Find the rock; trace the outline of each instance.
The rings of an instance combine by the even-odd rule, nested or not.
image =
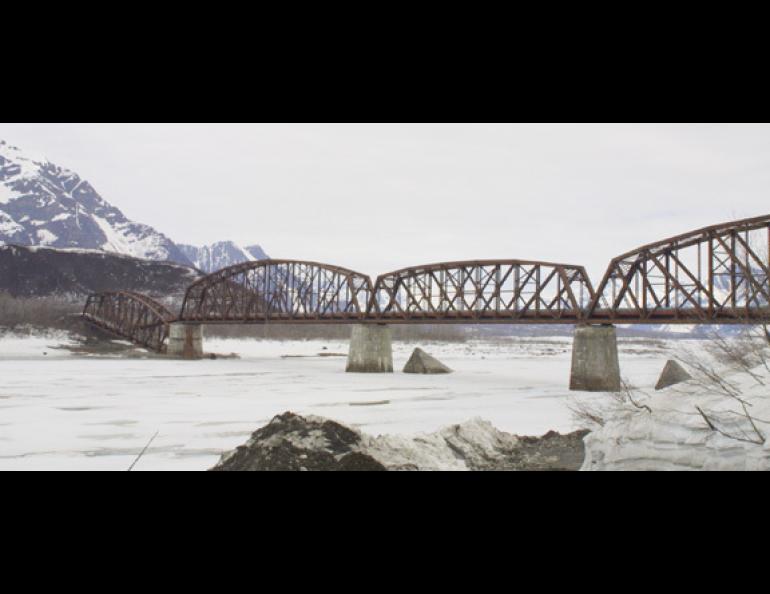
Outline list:
[[[542,437],[521,437],[497,430],[488,422],[478,419],[446,427],[438,431],[413,437],[390,435],[373,437],[331,420],[312,416],[304,417],[288,412],[274,418],[269,424],[253,433],[248,442],[222,457],[212,471],[320,471],[445,470],[577,470],[584,460],[583,431],[564,436],[552,431]]]
[[[673,360],[668,360],[661,374],[655,387],[655,390],[660,390],[670,386],[684,382],[692,379],[688,372],[677,362]]]
[[[428,374],[439,374],[452,373],[452,370],[438,360],[419,348],[416,348],[402,371],[405,373]]]

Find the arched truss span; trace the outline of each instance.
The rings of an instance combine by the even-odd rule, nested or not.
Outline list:
[[[768,319],[770,299],[770,215],[712,226],[647,245],[612,260],[586,316],[597,322],[638,323],[732,323]]]
[[[384,321],[392,322],[517,323],[573,323],[581,320],[585,309],[594,297],[592,286],[584,267],[535,261],[511,260],[484,260],[442,263],[408,268],[378,276],[375,285],[375,300],[372,313]]]
[[[286,260],[258,260],[229,267],[207,276],[191,285],[185,296],[179,320],[216,323],[313,322],[330,322],[365,320],[373,293],[371,280],[368,276],[340,267],[315,262]]]
[[[117,336],[154,351],[162,353],[165,349],[165,342],[168,336],[169,324],[175,317],[164,306],[150,298],[137,293],[123,291],[93,294],[88,297],[82,315],[86,321]]]
[[[205,323],[267,323],[271,322],[392,323],[623,323],[634,324],[671,323],[708,324],[770,320],[770,215],[708,227],[651,244],[614,258],[595,292],[583,266],[520,260],[487,260],[441,263],[407,268],[379,276],[374,283],[368,276],[341,267],[307,261],[263,260],[234,265],[202,278],[188,288],[178,321]],[[87,320],[115,334],[156,350],[162,351],[173,316],[163,306],[140,294],[124,292],[91,295],[82,314]]]

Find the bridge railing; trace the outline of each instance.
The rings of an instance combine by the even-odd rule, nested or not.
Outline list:
[[[229,267],[207,276],[190,286],[185,296],[179,319],[183,321],[202,321],[216,323],[307,322],[311,323],[348,321],[364,319],[373,294],[372,283],[368,276],[340,267],[314,262],[287,260],[259,260]]]
[[[586,314],[592,321],[625,323],[736,323],[768,319],[770,312],[770,215],[708,227],[650,244],[622,255],[612,260]]]
[[[594,296],[592,286],[584,267],[536,261],[512,260],[483,260],[442,263],[407,268],[379,276],[374,285],[375,299],[370,309],[372,315],[389,322],[423,321],[427,323],[567,323],[581,321],[585,309]]]
[[[175,316],[159,303],[148,297],[137,293],[124,291],[120,292],[108,292],[89,295],[82,316],[88,322],[112,334],[157,352],[164,352],[169,331],[169,324]]]

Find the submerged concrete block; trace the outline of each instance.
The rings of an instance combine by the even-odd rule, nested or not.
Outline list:
[[[573,341],[572,364],[570,379],[570,390],[579,391],[602,391],[615,392],[620,391],[621,386],[616,333],[614,326],[608,325],[596,326],[585,325],[576,327]]]
[[[187,359],[199,359],[203,357],[203,335],[202,324],[171,323],[170,327],[167,350],[169,356]]]
[[[353,326],[352,330],[346,370],[347,372],[368,373],[384,373],[393,372],[391,331],[389,326],[382,324],[363,324]]]
[[[655,390],[660,390],[670,386],[684,382],[693,379],[690,375],[676,360],[668,360],[661,374],[655,387]]]
[[[421,349],[416,347],[403,370],[404,373],[427,374],[439,374],[452,373],[451,369]]]

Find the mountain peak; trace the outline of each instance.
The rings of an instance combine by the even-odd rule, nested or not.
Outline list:
[[[73,248],[106,251],[150,260],[171,261],[188,266],[192,265],[207,272],[241,262],[265,258],[266,254],[259,245],[244,247],[230,241],[224,241],[200,248],[193,246],[179,246],[152,227],[131,221],[117,208],[106,202],[90,184],[74,172],[56,165],[44,156],[24,151],[0,139],[0,244],[15,244],[23,246],[39,246],[63,249]]]
[[[14,181],[33,178],[39,175],[44,166],[51,163],[45,156],[22,152],[18,147],[10,145],[5,140],[0,140],[0,180],[5,179],[5,186]],[[0,203],[7,202],[11,198],[9,190],[4,200],[2,192],[0,194]]]
[[[47,158],[18,149],[3,141],[0,145],[0,244],[7,243],[29,246],[93,249],[124,254],[151,260],[169,260],[188,265],[188,261],[171,240],[151,227],[128,220],[120,210],[107,203],[90,184],[75,173],[51,163]]]
[[[209,273],[238,263],[262,259],[266,259],[267,255],[259,245],[255,245],[244,247],[232,241],[221,241],[205,246],[199,247],[181,244],[178,247],[197,269]]]

